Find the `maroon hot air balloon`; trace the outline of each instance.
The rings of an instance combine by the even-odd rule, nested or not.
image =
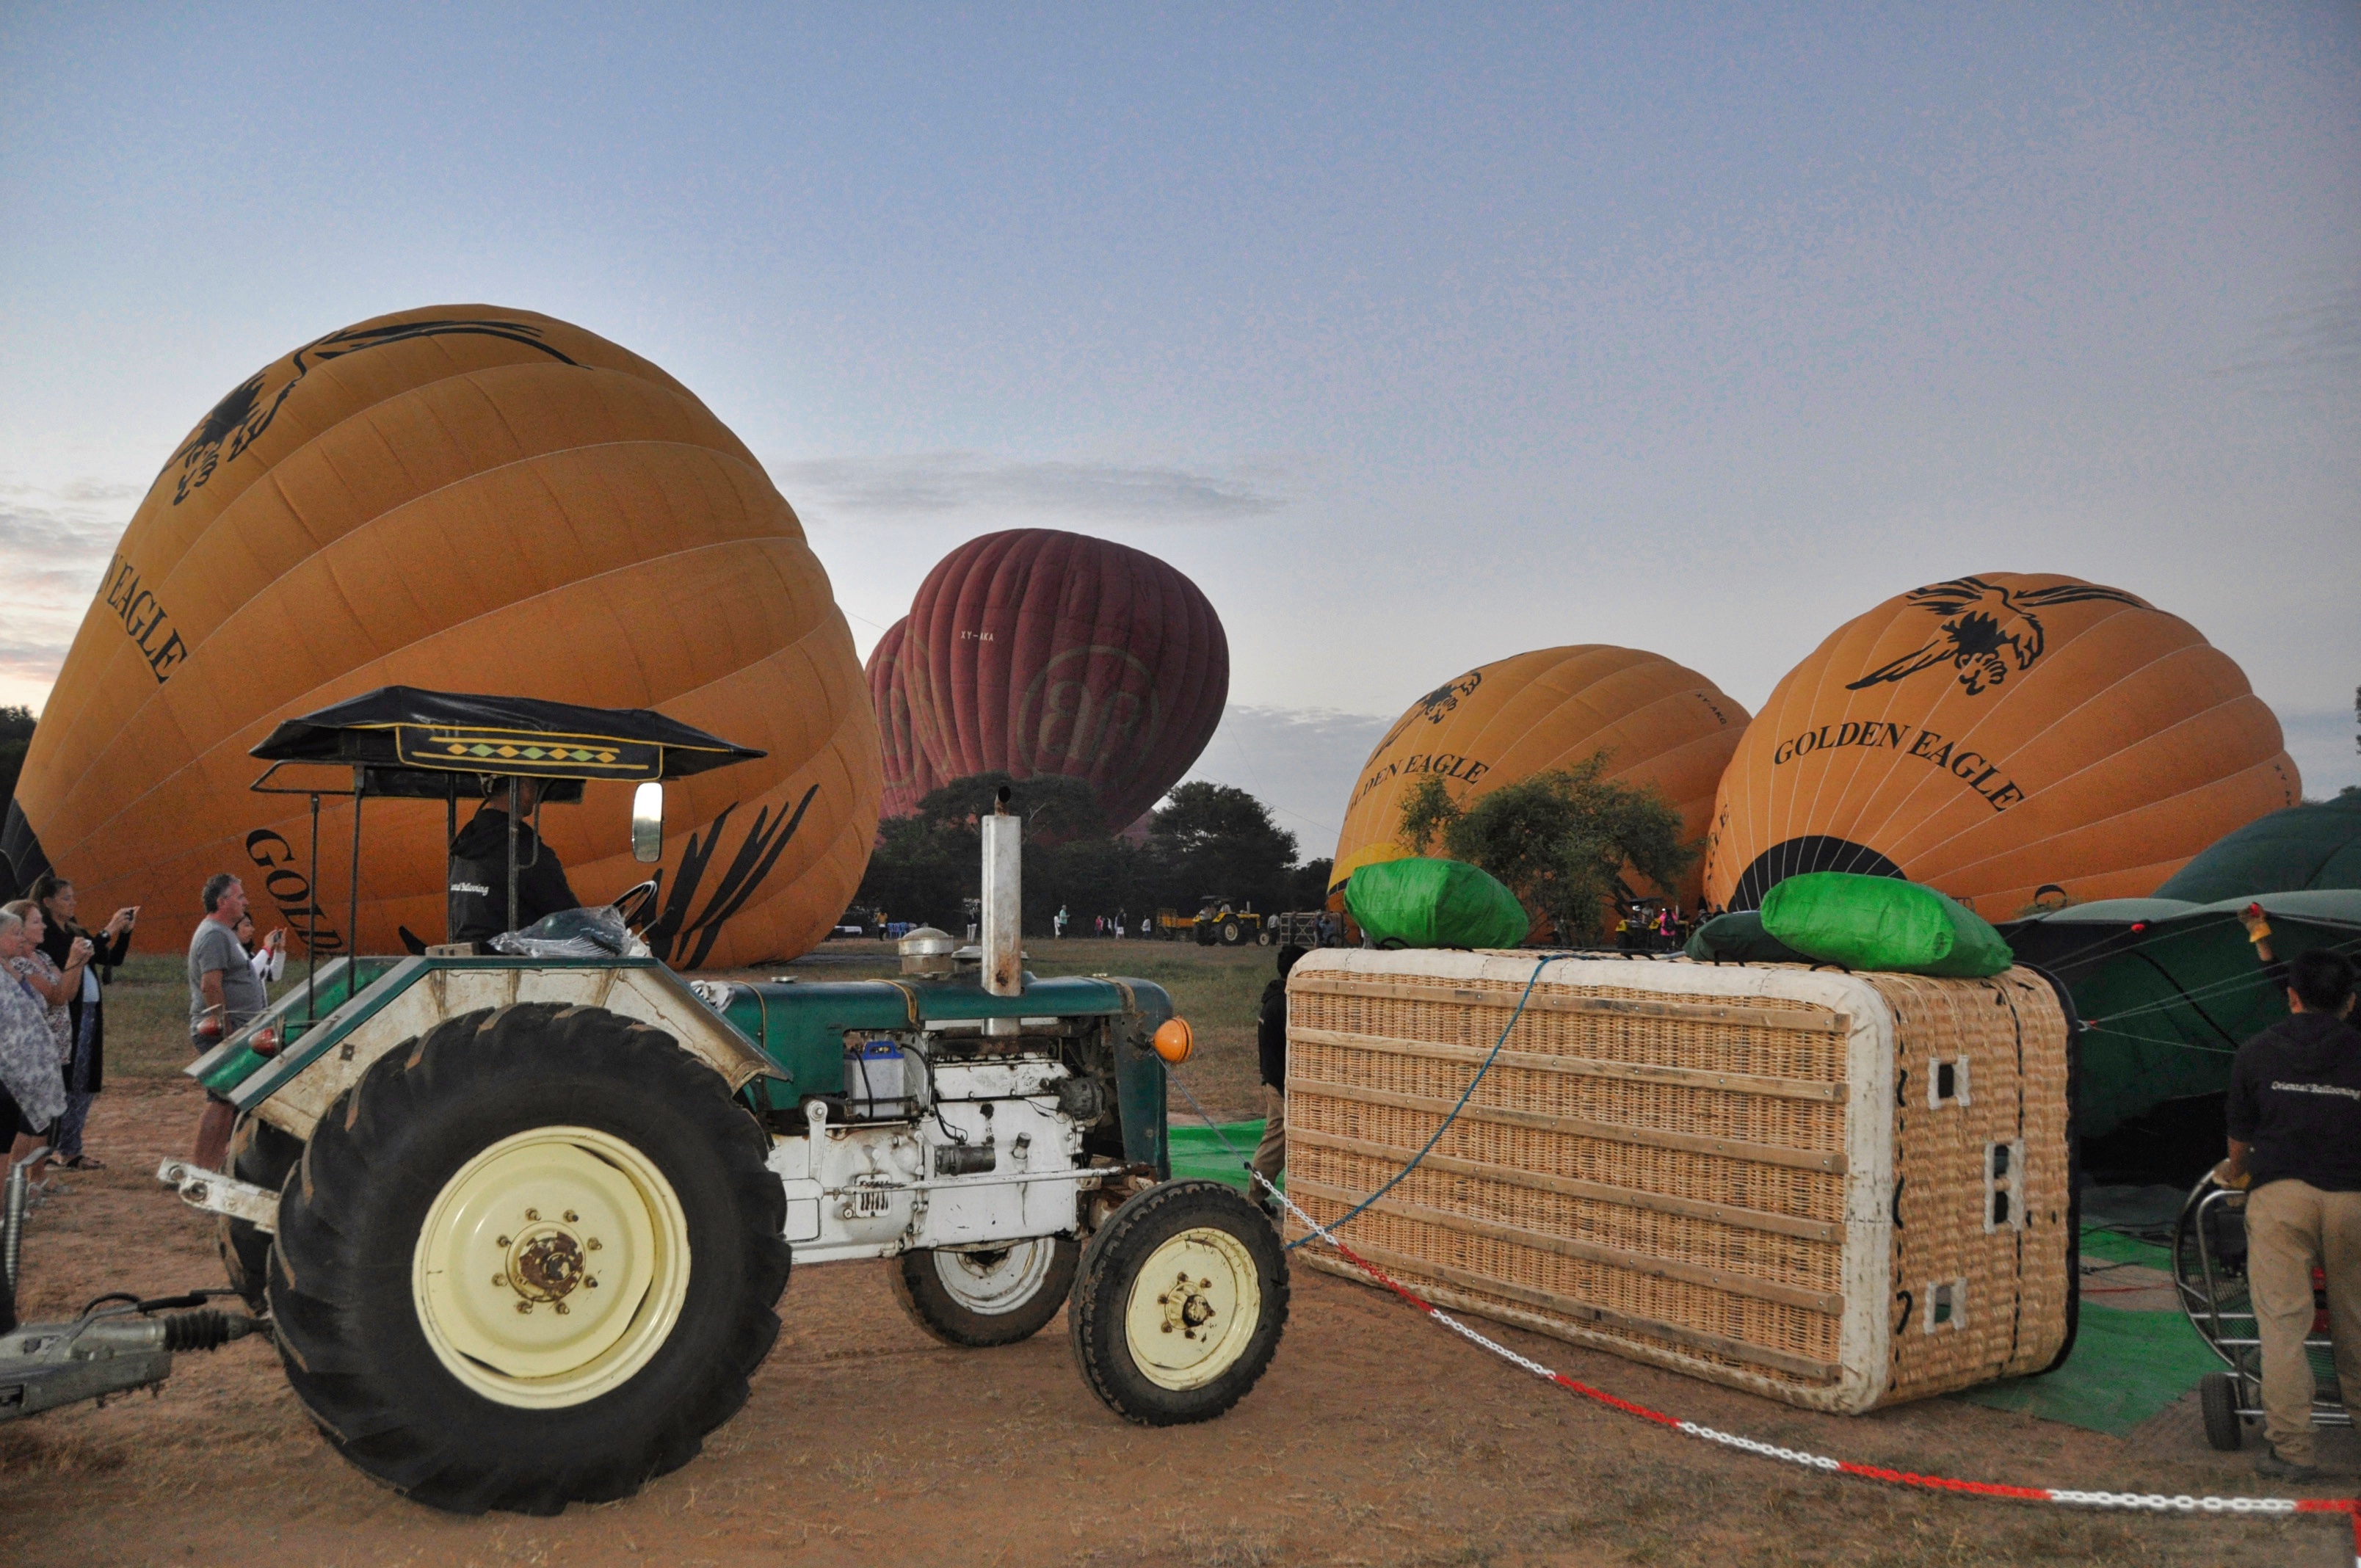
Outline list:
[[[913,816],[924,796],[941,783],[912,740],[909,707],[900,659],[907,621],[906,618],[889,629],[871,652],[865,673],[877,723],[884,764],[884,791],[881,799],[882,817]]]
[[[1155,557],[1121,544],[1060,531],[1030,529],[988,534],[961,545],[935,567],[916,596],[898,652],[913,746],[938,781],[1003,771],[1016,778],[1061,773],[1088,781],[1110,825],[1129,823],[1161,797],[1195,761],[1218,722],[1227,698],[1227,639],[1209,601],[1190,579]]]

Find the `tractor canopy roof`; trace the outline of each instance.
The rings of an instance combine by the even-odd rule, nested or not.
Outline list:
[[[676,778],[764,756],[762,751],[736,745],[650,709],[607,709],[529,698],[440,692],[389,685],[281,723],[249,754],[271,762],[350,765],[365,770],[368,795],[445,798],[460,774],[526,777],[573,783],[574,788],[546,790],[546,799],[578,798],[582,780],[636,782]]]

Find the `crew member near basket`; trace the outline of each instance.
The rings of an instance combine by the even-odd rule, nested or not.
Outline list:
[[[1306,949],[1293,943],[1281,946],[1276,956],[1277,977],[1267,984],[1257,1014],[1257,1047],[1266,1119],[1263,1135],[1249,1163],[1252,1170],[1275,1186],[1285,1165],[1285,1067],[1287,1027],[1287,977]],[[1258,1184],[1251,1184],[1248,1195],[1257,1207],[1275,1217],[1279,1210],[1277,1201]]]
[[[2267,1444],[2255,1467],[2262,1475],[2298,1482],[2316,1479],[2312,1420],[2315,1380],[2303,1344],[2314,1321],[2313,1269],[2324,1272],[2336,1370],[2347,1409],[2361,1425],[2361,1034],[2353,1027],[2355,966],[2337,953],[2314,949],[2284,965],[2291,1016],[2248,1039],[2235,1059],[2226,1106],[2228,1157],[2213,1172],[2216,1181],[2246,1191],[2247,1274],[2260,1343]]]
[[[448,866],[449,941],[481,945],[500,934],[526,927],[554,913],[580,907],[557,856],[536,835],[531,818],[540,796],[540,782],[532,778],[489,780],[486,803],[451,841]],[[517,867],[515,911],[508,909],[510,839],[509,791],[512,781],[516,786],[515,862]]]

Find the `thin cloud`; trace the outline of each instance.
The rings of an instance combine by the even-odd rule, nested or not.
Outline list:
[[[8,570],[37,570],[44,561],[94,559],[104,562],[122,532],[121,524],[94,521],[69,511],[38,508],[17,503],[0,506],[0,562]]]
[[[1344,811],[1360,766],[1392,721],[1389,718],[1325,709],[1231,704],[1207,747],[1186,776],[1243,787],[1270,806],[1282,826],[1297,833],[1304,859],[1327,858],[1334,849]]]
[[[0,478],[0,677],[44,684],[54,680],[121,535],[123,521],[141,493],[138,488],[84,478],[51,488]]]
[[[2262,316],[2239,355],[2215,374],[2248,384],[2251,389],[2271,396],[2301,397],[2350,389],[2361,369],[2361,285],[2333,288],[2322,297]]]
[[[774,473],[791,500],[818,511],[880,517],[932,516],[969,510],[1077,518],[1106,518],[1152,523],[1217,522],[1279,510],[1285,498],[1247,478],[1171,466],[1068,462],[1013,462],[962,451],[892,456],[816,459],[774,465]]]
[[[70,646],[67,642],[26,643],[10,641],[0,641],[0,674],[21,678],[53,681]]]

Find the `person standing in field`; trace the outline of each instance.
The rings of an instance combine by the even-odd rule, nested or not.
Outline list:
[[[28,897],[0,905],[0,910],[19,919],[23,940],[23,954],[8,960],[9,970],[31,989],[43,1006],[43,1021],[50,1045],[51,1071],[61,1096],[73,1047],[71,1008],[77,999],[92,946],[87,938],[71,938],[67,961],[62,965],[52,960],[43,947],[47,927],[39,904]],[[44,1134],[53,1148],[63,1108],[61,1103],[59,1115],[52,1118]],[[62,1182],[54,1179],[40,1184],[44,1194],[61,1194],[68,1190]]]
[[[2235,1058],[2225,1107],[2229,1155],[2213,1172],[2216,1182],[2246,1192],[2248,1280],[2259,1342],[2267,1446],[2254,1466],[2262,1475],[2301,1483],[2323,1478],[2312,1464],[2314,1379],[2305,1345],[2315,1318],[2313,1270],[2323,1275],[2337,1378],[2348,1412],[2361,1424],[2361,1032],[2353,1028],[2355,970],[2351,962],[2333,950],[2306,951],[2283,965],[2290,1016],[2249,1038]],[[2257,908],[2246,916],[2250,934],[2267,965],[2268,926]]]
[[[33,939],[22,916],[0,907],[0,1131],[9,1143],[11,1166],[48,1144],[49,1131],[65,1108],[65,1092],[44,999],[18,969],[33,951]],[[39,1184],[47,1160],[27,1168],[27,1180]]]
[[[51,1135],[58,1164],[65,1169],[103,1169],[104,1162],[86,1153],[83,1145],[84,1127],[94,1096],[104,1089],[104,981],[126,959],[138,911],[135,905],[116,909],[100,934],[93,938],[77,921],[78,899],[72,884],[45,872],[35,883],[30,895],[43,915],[42,951],[62,970],[70,966],[76,938],[87,940],[93,948],[68,1008],[72,1052],[65,1067],[66,1107]]]
[[[243,884],[231,873],[220,872],[205,881],[200,897],[206,913],[192,936],[187,957],[192,1047],[202,1057],[259,1014],[267,1003],[267,991],[235,933],[248,906]],[[191,1158],[201,1169],[225,1169],[235,1112],[229,1102],[208,1089]]]
[[[1277,976],[1266,985],[1257,1016],[1257,1046],[1265,1117],[1264,1133],[1248,1165],[1257,1175],[1275,1186],[1285,1166],[1285,1076],[1287,1033],[1287,984],[1290,972],[1307,949],[1291,942],[1279,948],[1276,959]],[[1258,1182],[1250,1189],[1249,1198],[1268,1214],[1277,1218],[1279,1205]]]

